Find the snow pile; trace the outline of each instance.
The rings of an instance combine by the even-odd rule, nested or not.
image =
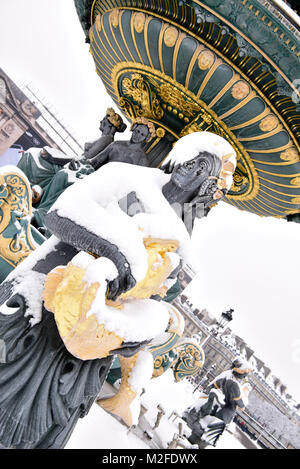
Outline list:
[[[62,160],[62,159],[64,160],[68,158],[70,159],[72,158],[68,156],[63,152],[62,151],[52,147],[46,146],[43,149],[54,159]]]
[[[103,324],[106,330],[112,332],[121,337],[126,341],[133,342],[138,342],[151,339],[166,329],[169,317],[168,311],[164,304],[150,299],[125,301],[120,309],[106,305],[106,301],[107,281],[112,280],[119,274],[115,266],[108,258],[102,258],[94,259],[94,257],[82,251],[72,259],[72,264],[85,270],[85,275],[83,279],[89,286],[99,282],[99,287],[95,298],[86,316],[95,315],[99,324]]]
[[[24,297],[26,305],[26,310],[25,317],[31,317],[30,322],[31,326],[33,326],[41,321],[42,317],[43,294],[44,286],[46,275],[44,274],[32,271],[29,271],[17,277],[12,293],[13,295],[18,294]]]
[[[144,386],[151,380],[153,371],[153,355],[149,352],[143,351],[138,354],[137,359],[128,379],[128,383],[130,387],[133,391],[137,393],[137,396],[131,404],[130,407],[132,418],[132,424],[137,426],[138,422],[141,408],[141,400],[140,395]]]
[[[112,416],[95,403],[86,417],[79,420],[71,437],[66,446],[66,449],[135,449],[149,449],[148,444],[130,432],[128,434],[128,428],[119,422]]]
[[[6,279],[7,282],[12,282],[13,288],[13,294],[19,294],[23,296],[27,307],[26,316],[31,317],[30,322],[31,326],[33,326],[41,321],[42,315],[42,307],[43,301],[42,296],[46,275],[44,274],[33,271],[34,267],[39,260],[45,259],[48,254],[55,249],[55,246],[59,243],[58,239],[53,236],[52,237],[35,250],[12,271]],[[3,314],[11,314],[10,308],[3,310]]]

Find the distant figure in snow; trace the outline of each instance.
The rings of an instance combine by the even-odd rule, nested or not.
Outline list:
[[[89,161],[96,170],[105,164],[111,162],[123,162],[143,166],[149,166],[149,162],[146,154],[143,148],[143,145],[152,138],[155,138],[156,134],[154,125],[147,119],[143,117],[138,117],[133,121],[131,129],[132,131],[131,139],[128,141],[117,141],[112,143],[96,156]]]
[[[244,409],[247,404],[247,399],[248,387],[244,389],[244,384],[251,370],[246,362],[237,357],[233,362],[230,370],[224,372],[217,376],[210,386],[207,400],[203,398],[194,405],[189,407],[183,414],[183,418],[191,429],[192,433],[189,438],[190,443],[197,445],[202,449],[209,445],[215,446],[218,440],[225,428],[233,419],[236,413],[237,408]]]

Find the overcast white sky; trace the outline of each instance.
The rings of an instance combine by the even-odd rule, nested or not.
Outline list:
[[[236,310],[231,326],[235,333],[244,338],[259,356],[288,387],[290,393],[300,401],[300,308],[299,304],[300,236],[300,226],[280,220],[263,218],[240,211],[222,203],[210,213],[206,219],[198,221],[193,238],[195,250],[195,264],[199,270],[197,278],[189,288],[192,301],[199,308],[205,307],[217,315],[231,306]],[[107,106],[112,105],[95,71],[95,67],[78,20],[72,0],[0,0],[1,27],[0,31],[1,57],[0,65],[12,79],[25,84],[30,83],[43,94],[64,119],[69,128],[73,129],[81,141],[87,141],[99,135],[99,120],[104,114]],[[128,138],[128,131],[121,138]]]

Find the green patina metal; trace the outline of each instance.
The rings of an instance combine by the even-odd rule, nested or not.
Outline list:
[[[90,2],[75,2],[86,18],[90,8],[90,21],[93,25],[89,32],[91,51],[95,61],[97,72],[105,85],[108,93],[130,120],[141,114],[150,119],[161,132],[161,136],[147,145],[148,154],[153,166],[157,166],[172,147],[172,143],[180,136],[196,130],[207,130],[220,134],[234,146],[238,154],[238,164],[234,179],[227,201],[241,209],[256,213],[262,216],[288,217],[296,221],[300,206],[299,114],[294,97],[295,87],[292,80],[300,72],[298,34],[291,22],[283,21],[280,13],[267,3],[231,0],[224,3],[219,0],[184,2],[179,4],[177,0],[159,0],[155,1],[113,0],[105,1],[95,0],[91,7]]]

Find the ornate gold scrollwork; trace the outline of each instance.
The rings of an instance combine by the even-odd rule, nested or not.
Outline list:
[[[174,361],[172,365],[174,376],[176,381],[179,381],[184,378],[190,376],[194,376],[199,373],[199,372],[203,366],[205,359],[204,351],[200,346],[188,341],[179,344],[175,349],[179,354],[178,359]]]
[[[164,83],[159,86],[157,92],[161,99],[163,101],[169,105],[182,112],[185,116],[189,117],[193,117],[196,113],[200,111],[200,106],[196,103],[191,101],[178,90],[168,83]]]
[[[132,120],[138,116],[143,116],[153,120],[156,127],[159,121],[165,121],[160,126],[175,136],[167,124],[167,113],[174,114],[186,124],[176,136],[181,137],[190,133],[202,131],[210,131],[225,138],[235,149],[237,156],[237,160],[241,162],[245,174],[241,184],[241,175],[237,174],[234,186],[227,197],[233,198],[238,196],[240,201],[254,198],[258,192],[259,182],[253,163],[235,136],[205,103],[188,91],[181,89],[181,85],[164,74],[153,70],[146,66],[123,64],[118,64],[113,71],[115,89],[119,95],[119,104],[128,117]],[[237,99],[246,94],[249,86],[240,79],[234,91]],[[264,124],[270,125],[269,119]]]
[[[132,98],[138,106],[134,105],[130,111],[135,113],[135,116],[143,116],[149,118],[160,120],[163,116],[164,112],[161,106],[161,103],[157,96],[157,94],[152,90],[150,82],[144,78],[140,73],[134,73],[131,78],[125,77],[122,81],[122,87],[124,95]],[[159,85],[153,80],[151,80],[152,86]],[[127,102],[123,100],[124,104]]]
[[[35,249],[34,244],[31,238],[30,228],[31,206],[31,192],[29,184],[21,174],[3,171],[0,177],[0,256],[9,264],[15,267]]]
[[[245,172],[244,168],[242,167],[240,163],[238,163],[235,172],[233,176],[233,183],[230,189],[230,192],[238,193],[242,193],[246,191],[249,186],[249,180],[246,173]]]

